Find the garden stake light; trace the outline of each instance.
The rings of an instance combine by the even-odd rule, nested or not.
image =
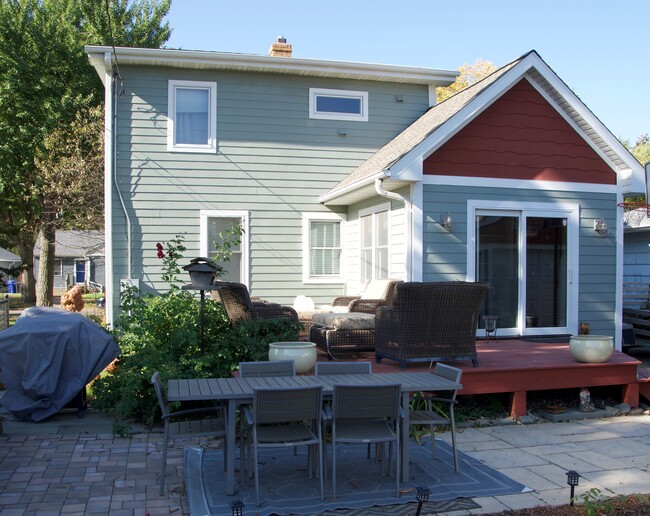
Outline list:
[[[428,487],[417,486],[417,491],[416,498],[418,502],[417,512],[416,510],[415,516],[420,516],[421,511],[423,503],[427,501],[430,495],[430,491]]]
[[[570,506],[574,506],[574,492],[575,486],[577,486],[579,482],[580,474],[573,470],[569,470],[571,471],[566,472],[567,478],[567,484],[571,487],[570,496]]]
[[[231,503],[232,515],[233,516],[243,516],[243,512],[244,504],[241,500],[236,500]]]

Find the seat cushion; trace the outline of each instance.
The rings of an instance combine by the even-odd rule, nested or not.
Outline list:
[[[386,299],[388,294],[388,290],[391,280],[385,279],[374,279],[369,282],[365,290],[361,296],[361,299]]]
[[[341,314],[333,313],[315,313],[312,319],[312,323],[340,330],[370,330],[374,329],[375,323],[375,315],[355,312],[353,313],[345,313]]]

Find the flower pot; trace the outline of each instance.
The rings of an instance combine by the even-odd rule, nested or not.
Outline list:
[[[577,336],[572,336],[569,343],[571,354],[577,361],[587,363],[598,363],[607,362],[610,358],[614,350],[613,338],[609,336],[589,335],[579,335]]]
[[[297,341],[293,342],[277,342],[269,344],[269,361],[294,360],[296,373],[305,373],[311,370],[315,365],[317,356],[316,347],[316,343]]]

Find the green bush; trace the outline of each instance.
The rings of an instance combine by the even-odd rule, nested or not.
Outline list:
[[[281,321],[244,321],[232,329],[221,303],[206,299],[204,315],[204,345],[202,350],[200,340],[200,302],[193,293],[179,289],[172,272],[168,277],[171,289],[161,295],[143,294],[136,288],[127,288],[121,295],[122,312],[115,321],[114,333],[122,352],[118,360],[97,379],[92,385],[93,406],[99,410],[114,411],[119,419],[133,419],[152,424],[159,420],[158,404],[149,378],[158,370],[163,381],[172,378],[228,377],[241,361],[268,360],[268,342],[295,340],[297,328],[295,324]],[[170,244],[172,260],[167,260],[167,270],[177,270],[177,261],[182,258],[182,237],[178,237]]]

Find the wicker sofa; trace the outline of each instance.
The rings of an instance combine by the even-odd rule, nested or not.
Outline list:
[[[430,283],[408,282],[397,285],[393,307],[381,307],[376,311],[375,328],[375,345],[376,361],[380,362],[384,358],[396,360],[403,369],[408,362],[455,360],[472,360],[474,367],[478,365],[475,341],[479,318],[479,314],[489,287],[487,283],[459,282]]]

